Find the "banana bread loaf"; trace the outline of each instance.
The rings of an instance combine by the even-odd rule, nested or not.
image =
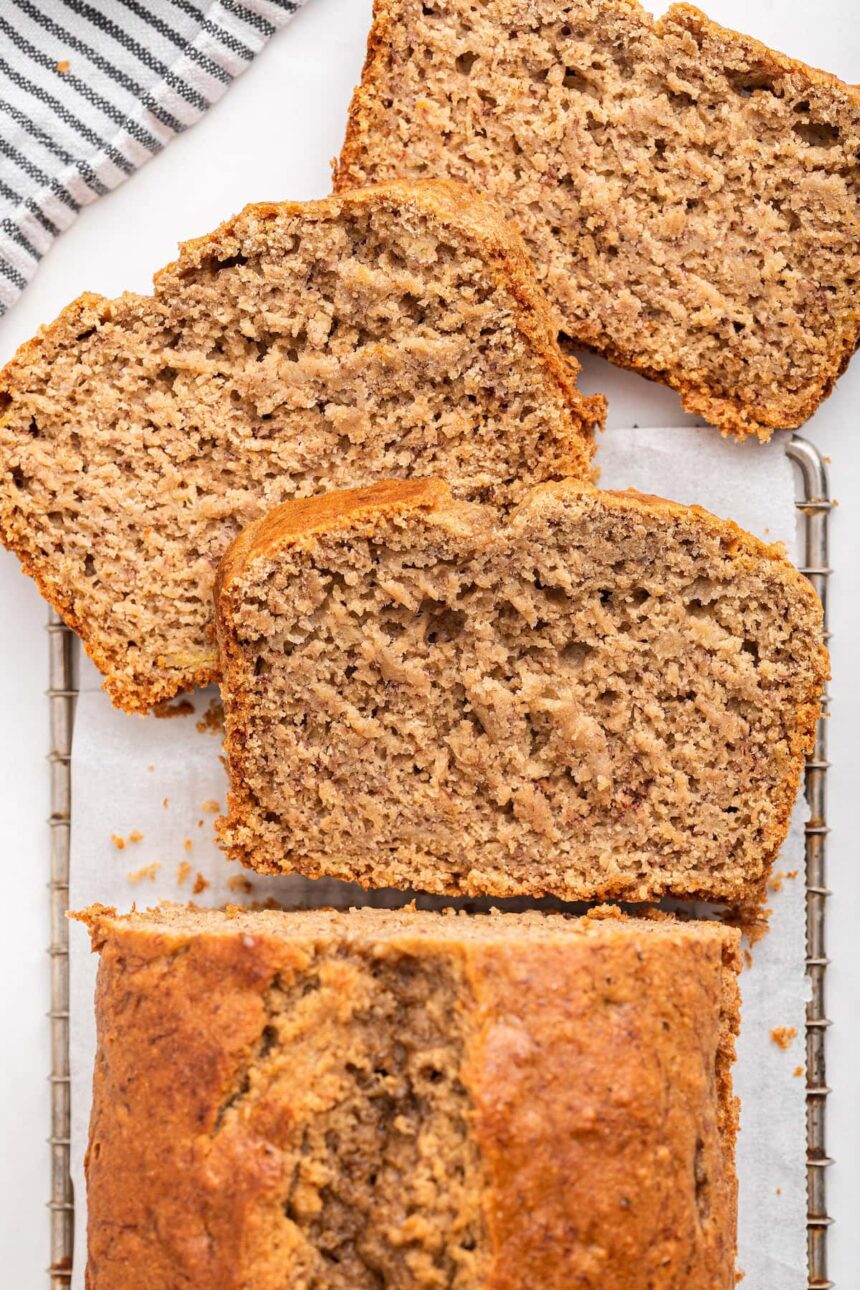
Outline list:
[[[737,1014],[737,932],[713,924],[539,915],[471,916],[363,909],[344,913],[204,912],[165,907],[121,918],[99,908],[85,914],[101,957],[97,995],[98,1044],[88,1158],[88,1290],[503,1290],[734,1290],[736,1104],[730,1082]]]
[[[507,520],[489,507],[456,502],[439,481],[410,481],[290,503],[248,528],[222,561],[216,590],[230,794],[222,835],[231,856],[254,868],[451,893],[649,900],[670,893],[743,903],[753,899],[783,841],[817,716],[826,663],[819,604],[808,583],[781,553],[706,512],[631,493],[613,494],[573,481],[536,487]]]
[[[503,200],[522,230],[563,327],[573,341],[678,389],[685,407],[734,435],[769,437],[775,427],[800,426],[829,392],[860,339],[860,208],[856,178],[860,136],[860,91],[709,21],[689,5],[675,5],[657,22],[634,0],[377,0],[362,86],[356,93],[336,178],[338,188],[389,176],[447,175]]]
[[[118,706],[137,711],[218,675],[211,595],[215,566],[229,542],[249,520],[287,498],[391,476],[441,473],[457,495],[507,503],[532,482],[589,470],[593,424],[602,417],[602,400],[580,397],[520,242],[495,209],[451,184],[390,185],[316,203],[252,206],[211,235],[183,247],[178,261],[157,275],[154,296],[82,297],[21,351],[0,377],[0,534],[69,625],[79,632]]]

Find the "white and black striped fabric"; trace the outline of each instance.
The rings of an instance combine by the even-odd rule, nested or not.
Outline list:
[[[286,23],[304,0],[0,0],[0,314],[4,313],[24,289],[55,236],[70,225],[81,208],[120,183],[197,120],[249,64],[276,29]]]

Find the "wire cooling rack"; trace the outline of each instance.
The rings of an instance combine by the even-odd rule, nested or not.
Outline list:
[[[50,825],[51,1041],[51,1127],[50,1264],[48,1269],[51,1290],[67,1290],[71,1282],[74,1236],[74,1197],[70,1173],[69,942],[67,919],[72,806],[71,755],[76,695],[74,636],[52,612],[47,627],[50,649],[49,676],[51,805]],[[805,789],[811,815],[806,826],[806,961],[811,987],[806,1019],[807,1179],[808,1290],[830,1290],[834,1283],[828,1278],[828,1231],[831,1224],[826,1202],[826,1170],[833,1162],[826,1147],[826,1032],[830,1024],[825,1007],[827,886],[826,857],[827,716],[830,697],[825,696],[824,710],[817,727],[814,751],[807,761]],[[799,494],[796,504],[802,519],[802,572],[810,579],[824,606],[825,639],[828,639],[829,517],[832,509],[826,465],[813,444],[795,434],[785,450],[797,469]]]
[[[826,1080],[826,1032],[831,1023],[826,1014],[825,980],[828,961],[826,950],[826,912],[829,893],[826,880],[827,794],[827,721],[830,697],[826,694],[812,754],[807,760],[805,787],[810,814],[806,827],[806,963],[811,985],[806,1019],[807,1199],[808,1290],[826,1290],[834,1284],[828,1277],[828,1231],[831,1224],[826,1201],[826,1171],[833,1162],[828,1155],[826,1140],[826,1104],[829,1091]],[[810,580],[823,603],[825,640],[829,639],[828,621],[829,563],[829,518],[832,508],[826,464],[812,444],[798,436],[792,436],[786,451],[799,470],[801,493],[797,506],[803,518],[803,549],[801,570]]]

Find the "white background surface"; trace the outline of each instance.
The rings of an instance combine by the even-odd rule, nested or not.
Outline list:
[[[360,72],[370,0],[308,0],[308,5],[207,117],[122,188],[88,208],[47,257],[34,284],[0,326],[0,362],[83,289],[114,295],[127,288],[146,291],[152,272],[173,256],[177,239],[202,234],[250,200],[320,197],[329,189],[328,161],[339,150],[350,90]],[[10,894],[0,945],[0,1284],[14,1290],[42,1290],[48,1254],[48,1151],[48,1068],[47,857],[47,740],[45,607],[10,555],[0,553],[0,852]],[[860,1281],[860,1040],[857,999],[860,994],[860,875],[855,842],[860,833],[860,779],[855,742],[860,725],[860,594],[855,556],[860,546],[860,357],[805,432],[830,459],[834,494],[841,503],[832,523],[833,718],[831,722],[830,885],[834,891],[829,924],[829,1012],[835,1023],[829,1037],[830,1143],[838,1164],[830,1171],[830,1207],[833,1214],[831,1276],[841,1290],[856,1290]],[[757,0],[709,0],[710,15],[855,83],[860,81],[860,15],[853,0]],[[686,421],[673,394],[589,358],[584,383],[610,397],[610,424],[669,425]]]

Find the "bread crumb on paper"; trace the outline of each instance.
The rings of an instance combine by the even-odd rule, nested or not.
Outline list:
[[[221,808],[219,802],[213,799],[203,802],[200,809],[205,813],[214,814],[220,813]]]
[[[55,63],[55,70],[62,75],[66,74],[70,69],[70,61],[66,59],[62,59]]]
[[[772,1042],[783,1051],[787,1051],[798,1034],[796,1027],[782,1026],[771,1030],[770,1035]]]
[[[210,881],[205,878],[202,873],[198,872],[195,879],[192,889],[192,893],[195,895],[199,895],[209,887],[211,886]]]
[[[216,735],[222,732],[224,728],[224,710],[221,701],[213,697],[201,719],[196,722],[196,728],[199,733]]]
[[[136,844],[143,840],[144,836],[139,830],[135,829],[129,834],[128,841],[129,843]]]
[[[185,851],[190,852],[193,847],[193,843],[191,839],[187,838],[183,842],[183,847]]]
[[[231,877],[227,883],[228,889],[232,891],[238,891],[248,895],[254,891],[253,883],[243,875],[239,874]]]
[[[193,704],[188,700],[180,700],[174,703],[166,702],[157,704],[153,706],[152,711],[157,718],[166,719],[194,715],[195,710]]]
[[[793,1074],[794,1077],[801,1077],[805,1074],[805,1070],[804,1066],[800,1065],[794,1069]]]
[[[134,885],[146,879],[154,881],[158,872],[161,867],[161,863],[156,861],[137,870],[130,872],[127,876],[129,882]]]
[[[111,841],[117,850],[123,850],[126,845],[126,841],[122,836],[115,834],[111,834]]]
[[[179,886],[184,885],[191,873],[191,864],[187,861],[184,860],[179,863],[177,870],[177,882]]]

